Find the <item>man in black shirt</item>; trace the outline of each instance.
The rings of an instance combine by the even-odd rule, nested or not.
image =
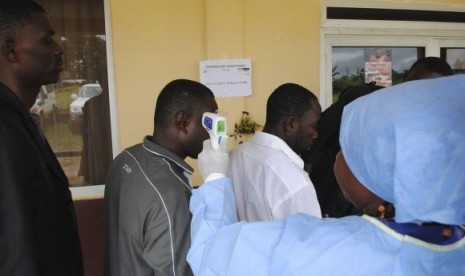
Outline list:
[[[63,68],[62,61],[63,49],[53,39],[54,31],[43,8],[31,1],[23,0],[5,0],[0,2],[0,180],[0,275],[49,275],[66,276],[83,275],[82,257],[74,208],[67,178],[42,132],[38,121],[34,120],[29,111],[34,103],[42,85],[56,82]]]

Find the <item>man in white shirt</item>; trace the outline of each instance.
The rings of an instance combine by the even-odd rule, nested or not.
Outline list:
[[[280,86],[269,96],[267,103],[266,123],[262,132],[257,132],[250,141],[240,145],[232,152],[230,172],[232,179],[239,219],[250,221],[280,219],[292,214],[300,212],[321,218],[321,212],[314,187],[307,173],[304,169],[304,163],[299,154],[309,149],[318,134],[316,128],[321,112],[321,108],[315,95],[307,89],[297,84],[288,83]]]

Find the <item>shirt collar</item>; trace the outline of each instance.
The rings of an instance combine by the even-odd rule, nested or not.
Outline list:
[[[146,136],[143,141],[143,145],[144,149],[156,155],[161,156],[173,162],[183,169],[187,174],[192,175],[194,171],[192,167],[189,165],[182,159],[172,152],[160,145],[154,143],[150,140],[151,136]]]
[[[278,150],[282,152],[300,168],[304,169],[304,162],[301,157],[294,152],[282,139],[274,135],[268,133],[262,132],[256,132],[250,141],[253,143],[261,145],[272,148]]]

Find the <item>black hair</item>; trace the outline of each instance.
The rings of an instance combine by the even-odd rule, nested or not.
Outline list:
[[[362,84],[362,85],[349,86],[340,92],[338,99],[336,103],[342,108],[349,103],[358,98],[366,95],[377,90],[384,88],[383,86],[377,86],[375,80],[371,82]],[[341,108],[341,112],[340,116],[342,116],[342,110]],[[335,105],[337,104],[332,104]]]
[[[412,73],[412,71],[419,69],[417,68],[424,68],[433,73],[436,73],[442,76],[446,76],[453,75],[453,71],[451,67],[445,60],[438,57],[426,57],[416,61],[410,68],[406,74],[404,76],[403,82],[408,81],[407,77]]]
[[[204,106],[206,98],[214,98],[213,92],[206,86],[198,82],[185,79],[177,79],[169,83],[163,88],[158,97],[155,109],[154,121],[157,128],[162,128],[166,127],[169,121],[179,112],[184,111],[190,114],[194,114],[198,110]]]
[[[0,41],[11,38],[16,30],[21,27],[31,22],[31,13],[36,12],[41,12],[46,13],[43,7],[33,1],[29,0],[0,0]]]
[[[303,114],[312,108],[313,101],[318,101],[316,96],[309,90],[297,84],[291,83],[286,83],[275,89],[269,97],[267,102],[266,119],[266,125],[274,126],[277,124],[283,119],[287,117],[296,117],[300,118]]]

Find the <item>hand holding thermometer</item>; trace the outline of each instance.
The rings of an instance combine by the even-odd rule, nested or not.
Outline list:
[[[202,123],[203,127],[207,130],[210,136],[211,143],[213,150],[219,150],[219,147],[223,141],[223,143],[227,141],[227,137],[228,137],[226,133],[227,129],[226,121],[225,117],[222,116],[215,113],[205,112],[202,118]]]

